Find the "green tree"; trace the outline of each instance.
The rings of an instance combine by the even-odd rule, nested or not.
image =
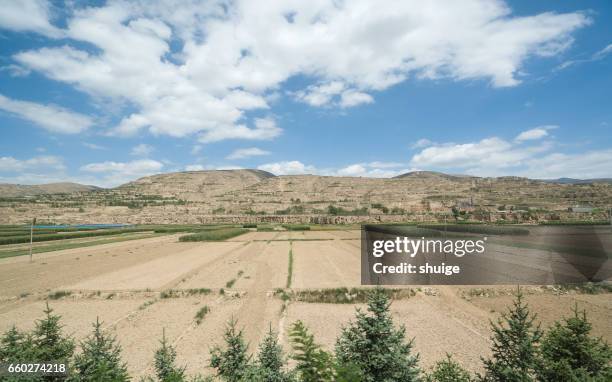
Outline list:
[[[470,374],[456,362],[452,358],[450,354],[447,354],[447,358],[436,363],[432,371],[425,378],[426,382],[470,382],[471,380]]]
[[[333,356],[320,348],[320,345],[316,344],[314,340],[314,336],[310,333],[302,321],[296,321],[292,326],[289,334],[293,350],[292,358],[297,361],[296,370],[302,382],[325,382],[334,380]]]
[[[176,352],[172,345],[168,344],[165,335],[165,329],[160,342],[161,347],[155,352],[154,363],[157,378],[161,382],[181,382],[185,380],[185,376],[184,374],[185,368],[177,367],[175,364],[176,356]]]
[[[94,329],[92,334],[85,339],[81,344],[81,354],[76,355],[74,359],[74,366],[76,370],[74,377],[75,381],[92,382],[105,381],[122,382],[130,380],[127,370],[126,364],[121,360],[121,348],[117,343],[115,336],[105,335],[102,329],[102,325],[97,318],[95,325],[93,324]]]
[[[339,363],[346,365],[352,364],[358,367],[363,374],[363,380],[369,382],[415,381],[419,380],[420,370],[418,366],[418,355],[412,355],[412,347],[413,341],[405,342],[405,326],[395,327],[389,310],[390,304],[389,298],[382,288],[376,288],[369,294],[367,313],[357,309],[356,320],[343,329],[341,334],[336,343],[336,357]]]
[[[534,323],[536,316],[530,314],[527,304],[523,302],[523,293],[518,288],[512,307],[495,323],[491,322],[493,334],[492,359],[484,360],[485,376],[480,378],[484,381],[517,382],[535,381],[535,370],[537,366],[538,344],[542,336],[539,324],[535,327]]]
[[[284,382],[292,380],[290,376],[285,369],[285,361],[282,348],[278,342],[276,333],[272,329],[270,325],[268,333],[262,342],[259,346],[259,350],[257,358],[257,363],[254,369],[257,369],[256,373],[258,377],[253,376],[250,380],[259,380],[269,382]]]
[[[573,317],[565,318],[563,323],[557,322],[549,329],[543,338],[540,349],[541,355],[541,365],[538,369],[538,379],[545,382],[562,381],[574,382],[583,381],[612,381],[612,351],[607,343],[600,338],[590,337],[592,326],[586,316],[586,311],[579,312],[576,304],[573,310]]]
[[[229,382],[237,382],[241,380],[250,367],[250,357],[247,353],[248,347],[244,340],[242,331],[236,329],[236,322],[233,318],[227,326],[224,335],[224,340],[226,344],[225,351],[217,346],[211,350],[211,354],[210,365],[217,370],[217,375]]]
[[[52,361],[56,362],[67,363],[73,356],[75,348],[74,340],[63,335],[60,323],[61,316],[52,314],[53,312],[47,302],[45,313],[45,318],[37,321],[32,336],[33,344],[36,350],[38,360],[47,362]]]
[[[0,339],[0,363],[29,363],[37,361],[36,348],[35,348],[31,334],[22,332],[18,330],[13,325]],[[6,377],[6,375],[2,381],[11,382],[41,381],[43,377],[32,377],[20,376]]]
[[[31,335],[20,331],[14,326],[6,332],[5,332],[0,340],[0,363],[33,361],[36,359],[35,354],[35,349]]]

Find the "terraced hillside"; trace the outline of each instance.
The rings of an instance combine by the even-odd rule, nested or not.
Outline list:
[[[145,177],[113,189],[98,189],[59,194],[46,194],[30,196],[14,196],[0,198],[0,224],[24,223],[33,217],[54,223],[114,223],[173,224],[268,222],[287,223],[352,223],[364,221],[438,221],[446,219],[485,221],[530,222],[565,220],[600,221],[608,219],[608,210],[612,204],[612,184],[595,182],[578,184],[553,183],[516,177],[484,178],[450,175],[432,172],[412,172],[392,179],[303,175],[277,176],[260,170],[219,170],[170,173]]]

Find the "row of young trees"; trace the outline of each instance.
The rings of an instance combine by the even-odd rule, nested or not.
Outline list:
[[[224,347],[215,347],[211,350],[210,365],[216,372],[216,377],[186,377],[185,368],[177,365],[175,350],[163,334],[159,349],[154,354],[155,376],[141,378],[141,382],[200,382],[218,380],[230,382],[407,382],[415,381],[442,382],[497,381],[501,382],[556,381],[612,381],[612,351],[606,342],[590,335],[591,327],[584,312],[574,308],[573,316],[556,323],[544,333],[535,322],[535,315],[531,315],[519,289],[512,307],[496,323],[492,323],[492,357],[484,360],[484,374],[471,375],[448,355],[426,373],[420,368],[418,354],[413,353],[413,340],[407,340],[405,327],[394,325],[390,312],[390,300],[383,289],[377,288],[370,293],[367,311],[357,310],[355,319],[342,329],[333,352],[326,351],[318,344],[303,322],[298,321],[293,324],[290,331],[292,350],[291,358],[296,365],[291,369],[274,332],[271,327],[254,356],[249,355],[247,343],[235,320],[231,320],[224,331]],[[42,377],[3,377],[7,381],[130,381],[126,365],[121,359],[121,349],[114,337],[104,332],[99,321],[94,324],[92,334],[82,341],[77,354],[74,339],[63,335],[59,317],[47,306],[45,317],[37,322],[33,332],[21,332],[13,327],[0,338],[0,363],[28,363],[52,360],[69,364],[69,377],[46,376]]]

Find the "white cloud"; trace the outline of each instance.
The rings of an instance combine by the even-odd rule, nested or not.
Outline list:
[[[198,164],[193,164],[185,166],[185,171],[202,171],[206,169],[205,166]]]
[[[428,139],[422,138],[423,139],[419,139],[418,141],[411,145],[411,148],[420,148],[430,146],[434,144],[434,142],[433,142]]]
[[[453,170],[460,169],[474,175],[494,175],[504,171],[509,172],[508,168],[524,165],[525,161],[531,158],[536,154],[547,151],[551,145],[545,142],[537,146],[523,147],[514,146],[511,142],[495,137],[490,137],[476,142],[460,144],[445,144],[428,147],[413,156],[410,163],[413,167],[428,169],[449,169]]]
[[[276,175],[285,175],[308,174],[313,174],[317,173],[316,167],[312,166],[304,165],[302,162],[293,160],[295,161],[285,161],[273,163],[264,164],[257,167],[258,169],[270,172]]]
[[[300,101],[316,107],[324,106],[330,104],[334,97],[342,93],[346,86],[341,81],[333,81],[325,84],[315,85],[308,86],[305,90],[299,91],[294,94],[295,98]]]
[[[285,161],[265,164],[258,166],[258,169],[267,171],[277,175],[285,175],[312,174],[328,176],[365,177],[370,177],[385,178],[392,177],[412,170],[405,167],[405,164],[393,162],[382,162],[378,161],[367,163],[354,163],[341,168],[318,168],[312,165],[307,165],[299,161]]]
[[[541,126],[528,130],[521,132],[515,139],[515,141],[520,142],[532,140],[537,140],[545,137],[549,135],[548,131],[559,127],[555,125],[547,125],[545,126]]]
[[[28,76],[31,72],[32,71],[28,69],[18,65],[12,64],[0,67],[0,71],[5,71],[9,73],[12,77],[24,77]]]
[[[225,158],[229,160],[234,160],[247,158],[255,156],[262,156],[269,155],[271,152],[260,149],[256,147],[252,147],[250,148],[246,148],[234,150],[231,154]]]
[[[556,68],[556,70],[562,70],[572,66],[601,60],[607,57],[612,51],[612,44],[608,44],[608,45],[596,52],[590,55],[589,57],[581,59],[577,59],[565,61]]]
[[[108,161],[96,163],[92,163],[82,166],[80,170],[87,173],[101,175],[96,184],[108,186],[116,186],[130,181],[140,177],[156,174],[161,172],[164,166],[161,162],[150,159],[142,159],[129,162],[122,162]]]
[[[367,164],[368,167],[375,168],[385,169],[386,168],[396,168],[405,166],[405,164],[404,163],[394,162],[389,162],[375,161]]]
[[[373,97],[366,93],[352,89],[348,89],[346,85],[340,81],[332,81],[332,82],[316,85],[309,86],[304,90],[293,93],[294,98],[299,101],[306,103],[312,106],[318,107],[331,106],[345,108],[353,107],[361,104],[374,103]]]
[[[154,147],[150,145],[142,143],[133,147],[130,153],[131,155],[136,156],[148,157],[151,153],[155,151]]]
[[[51,105],[44,105],[32,102],[10,99],[0,94],[0,110],[3,110],[20,118],[31,122],[51,132],[66,134],[73,134],[81,132],[87,129],[93,125],[93,121],[88,116],[70,111],[62,107]]]
[[[374,101],[373,97],[366,93],[353,90],[349,90],[342,93],[340,103],[341,108],[347,108],[356,106],[362,104],[366,104],[373,103]]]
[[[610,165],[612,162],[612,150],[596,150],[575,154],[553,153],[537,158],[528,161],[525,169],[520,172],[521,175],[533,178],[544,179],[553,179],[567,177],[580,179],[601,178],[608,178],[612,177],[612,169]]]
[[[255,121],[255,125],[252,129],[244,125],[240,125],[225,129],[217,129],[208,131],[200,136],[198,140],[203,143],[207,143],[225,140],[226,139],[237,139],[260,140],[269,140],[278,136],[282,133],[282,129],[277,126],[275,121],[271,118],[257,118]]]
[[[103,146],[96,144],[88,142],[84,142],[83,145],[84,146],[90,149],[95,150],[106,150],[107,148]]]
[[[54,38],[59,37],[63,34],[59,29],[53,26],[49,21],[51,17],[51,13],[49,3],[44,0],[4,0],[0,9],[0,28],[21,32],[36,32]]]
[[[540,140],[547,135],[547,131],[558,126],[544,126],[521,133],[523,138],[509,141],[496,137],[485,138],[479,141],[459,144],[451,143],[435,145],[424,149],[412,157],[410,163],[411,167],[455,173],[460,172],[467,174],[479,176],[504,176],[509,175],[522,176],[538,179],[550,179],[564,177],[569,177],[582,179],[606,177],[612,177],[612,167],[608,164],[612,162],[612,150],[593,150],[580,153],[569,154],[558,152],[552,152],[556,146],[553,141]]]
[[[280,134],[282,128],[264,129],[247,112],[268,108],[268,99],[290,78],[300,76],[315,84],[296,93],[298,98],[313,105],[347,107],[373,102],[372,94],[413,77],[434,79],[467,80],[479,79],[489,81],[495,87],[514,86],[521,82],[521,67],[530,57],[557,55],[571,44],[573,32],[591,22],[583,13],[546,13],[515,17],[503,1],[491,0],[400,2],[387,7],[372,1],[258,2],[241,0],[229,3],[182,2],[179,8],[173,1],[147,2],[110,2],[104,6],[77,8],[67,21],[67,28],[60,31],[70,39],[89,44],[97,49],[87,51],[72,45],[47,47],[18,53],[13,58],[21,65],[55,80],[70,84],[98,99],[108,99],[136,110],[125,117],[109,133],[119,135],[132,135],[147,130],[151,133],[181,137],[196,134],[203,143],[229,139],[272,139]],[[37,30],[46,34],[53,28],[9,25],[15,17],[10,15],[3,25],[14,30]],[[171,49],[170,40],[180,41],[178,50]]]
[[[360,163],[352,164],[337,170],[331,170],[330,175],[341,176],[365,177],[384,178],[393,177],[409,171],[411,169],[405,168],[405,164],[393,162],[371,162],[369,163]]]
[[[55,156],[39,156],[24,160],[17,159],[13,157],[0,157],[0,172],[19,172],[35,170],[64,170],[65,166],[62,158]]]

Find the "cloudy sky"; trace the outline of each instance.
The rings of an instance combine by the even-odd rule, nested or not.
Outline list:
[[[573,177],[581,178],[612,177],[612,4],[604,1],[558,1],[444,0],[390,2],[366,1],[180,1],[85,1],[4,0],[0,9],[0,183],[42,183],[68,180],[110,187],[152,173],[203,169],[258,168],[278,174],[313,174],[386,177],[417,169],[487,176],[514,175],[542,178]]]

